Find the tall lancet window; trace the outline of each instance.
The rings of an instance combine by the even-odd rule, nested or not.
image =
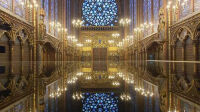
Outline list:
[[[134,20],[134,0],[129,0],[129,8],[130,12],[129,10],[130,18],[132,20]],[[132,22],[130,26],[130,32],[132,32],[134,27],[134,22]]]
[[[143,13],[144,23],[147,23],[148,21],[148,0],[144,0],[143,3]],[[144,31],[144,37],[145,37],[149,34],[146,32],[146,28]]]
[[[46,31],[49,32],[49,0],[44,0],[44,4],[45,16],[45,20],[44,20],[46,27]]]
[[[58,22],[58,0],[55,0],[55,21]],[[56,28],[55,35],[57,38],[58,36],[58,30]]]
[[[159,21],[159,0],[154,0],[153,3],[153,7],[154,19],[154,23],[153,21],[154,27],[154,32],[157,32],[157,29]]]
[[[148,24],[151,23],[152,23],[152,4],[151,0],[148,0]],[[151,28],[149,31],[148,29],[148,34],[151,34],[152,32]]]
[[[191,5],[191,0],[188,0],[184,6],[181,6],[181,9],[180,18],[182,18],[186,16],[191,13],[191,8],[192,10]]]
[[[200,9],[200,0],[194,0],[194,9],[195,11],[199,11]]]
[[[138,27],[137,26],[137,0],[134,0],[134,28]]]
[[[25,17],[25,6],[21,4],[22,2],[25,3],[25,1],[23,0],[15,0],[14,3],[15,7],[14,5],[14,10],[15,14],[16,14],[21,17]]]
[[[118,8],[117,4],[115,0],[84,0],[82,7],[82,17],[85,23],[85,26],[114,26],[118,21]]]
[[[50,12],[51,16],[50,14],[51,18],[51,22],[57,23],[55,21],[55,17],[54,19],[55,15],[55,11],[54,13],[55,9],[55,8],[54,4],[55,6],[55,1],[53,0],[51,0],[51,14]],[[51,27],[51,34],[54,35],[54,29],[55,31],[54,27]],[[54,24],[54,26],[55,26],[55,25]]]

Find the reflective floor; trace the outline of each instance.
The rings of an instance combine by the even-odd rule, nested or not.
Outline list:
[[[0,112],[46,112],[200,112],[200,62],[178,62],[156,61],[143,61],[121,62],[114,61],[116,62],[43,62],[24,62],[0,63]]]

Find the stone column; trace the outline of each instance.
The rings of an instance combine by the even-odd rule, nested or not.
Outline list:
[[[193,53],[194,57],[194,61],[198,60],[197,59],[197,49],[198,41],[197,40],[193,40],[193,51],[194,55]]]
[[[197,53],[198,47],[197,49],[198,41],[197,40],[193,40],[193,51],[194,55],[193,53],[194,57],[194,61],[197,61],[197,56],[198,58]],[[197,63],[195,63],[194,66],[194,72],[196,75],[197,71]]]
[[[22,42],[20,48],[21,46],[21,61],[25,61],[23,60],[24,54],[24,44]]]
[[[24,69],[23,67],[24,61],[23,63],[24,59],[23,61],[24,53],[24,43],[21,43],[21,72],[22,74]]]
[[[172,60],[175,61],[176,60],[175,57],[175,52],[176,54],[175,49],[175,45],[171,45],[172,49]],[[175,63],[173,63],[173,67],[172,68],[174,72],[175,69]]]
[[[182,61],[185,61],[185,43],[183,41],[182,46]],[[183,62],[182,69],[184,73],[185,70],[185,64]]]
[[[31,45],[31,46],[29,46],[29,61],[30,61],[30,68],[32,68],[32,61],[33,61],[33,46]],[[32,70],[32,69],[31,69]]]
[[[42,53],[42,47],[43,45],[39,43],[37,43],[37,47],[36,52],[37,56],[36,54],[37,60],[38,61],[42,61],[42,57],[43,53],[42,55],[43,51]]]
[[[42,70],[41,71],[42,67],[42,43],[41,45],[38,41],[37,45],[36,54],[37,67],[36,65],[37,69],[36,68],[37,71],[38,76]]]

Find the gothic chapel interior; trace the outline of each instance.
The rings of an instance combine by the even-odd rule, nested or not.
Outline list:
[[[200,112],[200,0],[0,0],[0,112]]]

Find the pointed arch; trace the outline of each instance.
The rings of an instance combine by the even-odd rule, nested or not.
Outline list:
[[[192,41],[194,36],[192,35],[194,35],[189,27],[185,26],[184,26],[179,28],[175,31],[176,32],[172,34],[172,45],[175,45],[176,41],[180,40],[181,41],[183,42],[188,36],[191,37]]]

